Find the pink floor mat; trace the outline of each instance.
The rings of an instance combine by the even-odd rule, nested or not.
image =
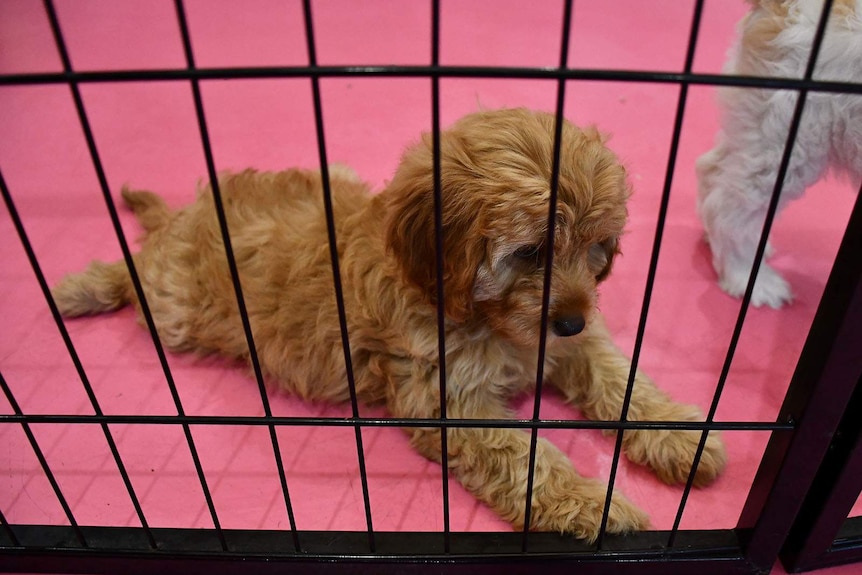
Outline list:
[[[658,272],[639,365],[678,400],[709,407],[740,305],[718,289],[695,210],[694,159],[710,148],[719,121],[712,88],[692,86],[689,93]],[[67,86],[0,87],[0,166],[46,277],[52,283],[93,259],[118,260],[120,254]],[[796,301],[784,310],[751,309],[717,414],[717,421],[774,421],[814,314],[855,197],[854,183],[826,180],[783,213],[774,228],[775,266],[792,283]],[[567,85],[565,114],[576,123],[597,125],[627,166],[633,188],[628,229],[614,273],[602,289],[600,306],[620,347],[633,349],[680,87],[662,83],[572,82]],[[176,207],[192,200],[196,183],[206,171],[188,82],[83,84],[81,90],[107,178],[115,194],[124,183],[157,191]],[[25,413],[87,414],[93,411],[24,255],[7,212],[0,214],[0,370]],[[203,100],[218,169],[316,167],[318,162],[310,83],[307,79],[202,81]],[[321,80],[329,161],[348,164],[379,190],[393,173],[403,148],[431,126],[429,79],[344,77]],[[585,0],[577,2],[569,60],[570,66],[677,71],[682,68],[693,1]],[[185,66],[171,1],[57,0],[59,15],[76,70],[161,68]],[[462,65],[557,66],[561,7],[557,2],[477,1],[443,3],[441,62]],[[365,530],[366,525],[353,428],[282,427],[277,433],[299,529]],[[148,333],[137,326],[129,310],[65,323],[104,413],[170,415],[177,413]],[[266,427],[192,426],[191,431],[223,528],[287,528],[287,516]],[[187,11],[198,66],[305,65],[307,61],[300,3],[259,0],[244,2],[187,0]],[[425,2],[373,1],[320,0],[314,3],[320,64],[427,64],[430,56],[430,12]],[[132,424],[110,426],[151,526],[212,527],[181,427]],[[362,430],[373,524],[379,530],[441,530],[443,525],[440,468],[410,450],[406,436],[393,427]],[[139,525],[99,426],[43,424],[32,428],[80,524]],[[167,356],[186,414],[262,415],[261,397],[249,371],[216,359]],[[66,519],[19,425],[0,426],[0,509],[11,523],[66,524]],[[693,491],[682,517],[684,530],[735,527],[768,437],[767,433],[727,432],[728,470],[712,487]],[[0,4],[0,72],[57,71],[61,66],[40,1],[7,0]],[[441,96],[443,124],[480,108],[522,106],[553,111],[556,82],[535,80],[442,79]],[[648,512],[656,529],[671,528],[683,489],[664,485],[643,468],[622,461],[616,486]],[[718,73],[745,4],[707,1],[694,70]],[[584,475],[608,477],[614,440],[590,429],[541,432],[569,455]],[[449,485],[452,530],[507,530],[511,529],[454,482]],[[280,394],[269,395],[275,415],[343,417],[349,406],[311,405]],[[543,418],[581,417],[550,392],[542,402]],[[120,217],[130,241],[141,231],[124,210]],[[530,417],[532,396],[517,400],[518,414]],[[361,408],[362,415],[386,416],[380,408]],[[0,399],[0,412],[11,413],[10,404]]]

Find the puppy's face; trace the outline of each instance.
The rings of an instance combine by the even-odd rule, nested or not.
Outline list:
[[[553,155],[554,116],[522,110],[503,110],[469,115],[441,134],[441,161],[445,313],[454,322],[481,321],[506,338],[523,346],[535,345],[539,335],[547,250],[548,209]],[[596,286],[608,275],[626,219],[627,184],[623,168],[594,131],[582,131],[567,122],[563,128],[549,305],[549,345],[558,339],[578,335],[590,321],[596,307]],[[436,303],[436,261],[431,138],[427,135],[422,142],[408,151],[385,194],[387,247],[397,260],[406,280],[420,289],[430,303]]]

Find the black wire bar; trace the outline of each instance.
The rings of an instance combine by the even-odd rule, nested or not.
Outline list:
[[[123,255],[126,264],[141,307],[141,312],[145,319],[177,410],[179,415],[184,415],[182,404],[172,375],[151,313],[126,239],[120,223],[115,204],[112,198],[102,162],[100,158],[78,85],[75,81],[70,81],[69,86],[88,149]],[[222,548],[226,550],[226,544],[189,426],[183,423],[183,429],[193,462]],[[72,67],[67,48],[52,0],[44,0],[44,4],[64,70],[71,71]]]
[[[544,377],[544,366],[547,336],[556,222],[563,125],[565,121],[564,114],[566,81],[559,78],[556,97],[552,166],[548,211],[542,301],[537,356],[537,366],[532,423],[540,422],[541,401]],[[538,425],[531,427],[523,534],[522,551],[527,552],[529,539],[538,435]],[[573,0],[566,0],[564,6],[563,25],[561,34],[559,68],[563,69],[567,68],[573,5]]]
[[[438,359],[440,405],[441,435],[442,494],[443,498],[444,552],[449,553],[451,549],[450,524],[448,449],[448,432],[445,422],[447,417],[446,369],[444,268],[443,253],[444,245],[442,185],[441,178],[440,119],[440,78],[434,76],[431,80],[432,92],[432,133],[435,252],[437,303]],[[432,66],[439,66],[440,22],[440,0],[431,0],[432,15],[431,62]]]
[[[437,418],[354,418],[273,416],[269,418],[257,416],[173,415],[67,415],[45,414],[0,414],[0,423],[59,424],[67,423],[82,424],[98,424],[105,423],[129,425],[134,424],[178,425],[182,424],[216,426],[265,426],[271,423],[278,426],[300,426],[351,427],[358,424],[363,427],[429,427],[476,428],[542,429],[649,430],[695,430],[744,431],[792,431],[796,427],[791,423],[769,422],[752,422],[656,421],[616,421],[529,419],[462,419],[448,418],[444,422]]]
[[[862,93],[862,87],[859,83],[791,78],[728,75],[723,74],[687,73],[652,70],[645,71],[618,69],[567,68],[563,70],[555,67],[447,66],[316,66],[227,67],[199,68],[194,70],[180,69],[157,69],[102,71],[78,71],[0,74],[0,85],[26,85],[115,82],[201,80],[215,80],[342,77],[469,78],[602,81],[617,82],[638,82],[660,84],[679,84],[801,90],[830,93]]]
[[[38,261],[1,171],[0,173],[0,188],[7,208],[27,257],[51,312],[52,316],[87,395],[95,414],[99,416],[103,415],[102,410],[60,314]],[[151,548],[156,548],[156,543],[117,447],[107,423],[103,421],[100,425],[121,477]],[[7,395],[13,395],[10,388]]]
[[[81,530],[67,501],[63,494],[61,489],[29,425],[24,421],[21,426],[42,469],[53,490],[56,497],[69,523],[80,546],[87,549],[89,545]],[[15,413],[21,415],[22,411],[6,381],[4,376],[0,372],[0,386],[10,405]]]
[[[780,197],[791,159],[807,96],[808,89],[801,89],[798,95],[774,186],[763,224],[762,232],[754,257],[750,274],[726,355],[706,420],[708,424],[712,424],[728,376],[745,321],[755,284],[777,210]],[[668,541],[668,547],[673,547],[677,536],[686,504],[692,488],[697,468],[701,459],[710,429],[704,429],[701,436]],[[823,41],[833,0],[825,0],[816,29],[804,75],[805,80],[812,79],[817,60]]]
[[[319,78],[312,76],[311,81],[322,185],[334,287],[351,408],[354,422],[359,418],[359,412],[349,339],[340,270],[338,255],[334,216],[332,202],[323,119],[323,114]],[[361,428],[361,424],[355,422],[354,427],[359,470],[362,489],[370,551],[375,552],[375,542]],[[317,64],[313,19],[310,0],[303,0],[303,10],[309,65],[313,67]]]
[[[264,411],[265,418],[271,418],[272,413],[249,318],[242,290],[240,277],[233,250],[226,216],[205,115],[199,81],[193,78],[191,84],[196,115],[214,202],[230,274],[249,352],[249,357],[258,386]],[[294,547],[298,553],[301,549],[279,444],[275,426],[269,423],[268,428],[273,452],[288,518]],[[195,62],[183,0],[175,0],[175,9],[179,25],[186,62],[189,69],[195,69]]]
[[[637,367],[642,348],[659,259],[660,252],[667,215],[688,93],[688,83],[681,83],[679,90],[671,141],[650,261],[645,285],[640,317],[632,355],[628,380],[620,415],[621,423],[627,420],[637,373]],[[624,431],[620,429],[617,434],[600,530],[596,543],[598,549],[602,548],[606,531],[609,512],[623,443]],[[697,0],[694,7],[690,28],[683,73],[688,74],[692,69],[703,12],[703,0]]]

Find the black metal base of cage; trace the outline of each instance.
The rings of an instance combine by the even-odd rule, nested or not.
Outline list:
[[[814,552],[804,554],[801,546],[791,549],[786,549],[782,554],[781,559],[786,570],[790,573],[802,572],[854,563],[862,562],[862,517],[853,517],[845,520],[832,541],[827,548],[816,548]]]
[[[576,567],[579,573],[650,574],[668,573],[669,563],[674,564],[674,573],[685,573],[733,575],[753,572],[751,566],[745,559],[735,530],[680,531],[672,549],[666,547],[668,532],[652,531],[605,538],[602,549],[572,538],[548,533],[529,534],[529,552],[522,552],[523,536],[518,533],[450,533],[450,553],[445,553],[442,533],[374,532],[375,552],[370,552],[367,532],[304,531],[298,533],[302,551],[295,551],[290,531],[256,530],[222,530],[229,550],[225,551],[213,529],[151,529],[158,546],[151,548],[141,528],[99,527],[80,527],[89,547],[81,547],[71,527],[31,525],[12,526],[20,545],[12,548],[7,540],[1,543],[6,547],[0,555],[0,572],[163,574],[202,572],[214,574],[300,572],[314,569],[314,573],[438,573],[445,564],[447,573],[569,573]]]
[[[823,567],[858,562],[862,561],[862,517],[852,517],[845,521],[839,531],[831,547],[827,552],[827,557],[822,564]]]

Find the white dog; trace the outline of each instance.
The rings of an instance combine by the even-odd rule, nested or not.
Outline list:
[[[713,264],[723,290],[736,297],[744,294],[777,175],[797,97],[797,91],[744,88],[726,88],[719,91],[723,110],[722,126],[713,149],[702,156],[697,163],[699,186],[698,208],[713,255]],[[831,167],[840,173],[847,174],[857,187],[862,176],[862,95],[810,91],[808,95],[778,208],[799,197]],[[731,74],[770,77],[801,78],[805,70],[824,0],[750,0],[753,8],[741,23],[739,37],[725,70]],[[862,82],[862,0],[835,0],[813,78],[826,81]],[[777,308],[793,299],[789,285],[776,271],[764,263],[760,268],[751,301],[754,306],[766,305]]]

